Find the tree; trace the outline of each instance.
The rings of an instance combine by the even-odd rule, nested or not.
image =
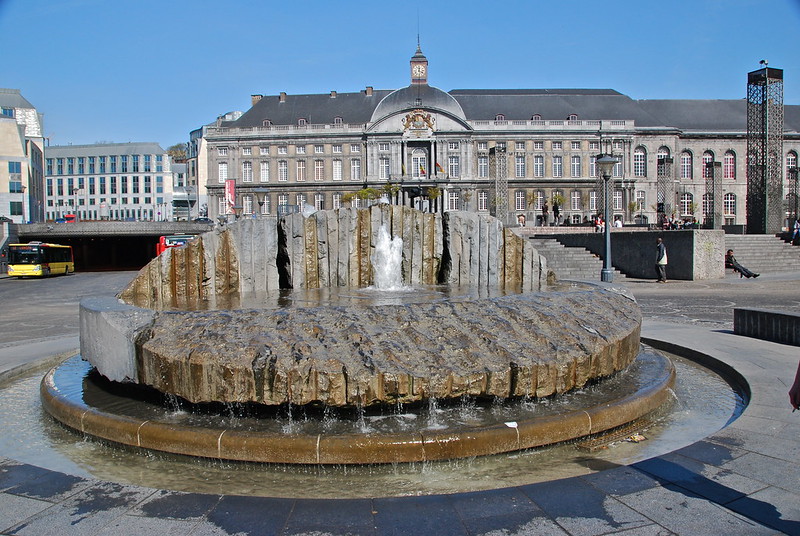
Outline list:
[[[167,150],[168,155],[176,162],[186,160],[186,149],[185,144],[179,144],[181,143],[170,146]]]

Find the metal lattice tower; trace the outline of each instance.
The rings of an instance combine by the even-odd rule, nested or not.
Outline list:
[[[490,154],[493,158],[494,162],[495,180],[495,216],[505,224],[508,224],[508,184],[506,151],[505,147],[497,146],[490,150]]]
[[[722,211],[722,192],[721,169],[721,162],[712,161],[706,163],[705,184],[706,199],[705,226],[714,229],[722,229],[723,222]]]
[[[762,62],[765,68],[748,73],[747,102],[747,232],[751,234],[768,234],[781,232],[783,224],[784,214],[783,206],[782,151],[784,116],[783,103],[783,69],[766,68],[766,62]]]
[[[673,177],[673,157],[663,157],[658,159],[657,164],[657,196],[656,200],[657,220],[656,224],[660,227],[663,226],[668,216],[672,212],[675,198],[675,185]]]

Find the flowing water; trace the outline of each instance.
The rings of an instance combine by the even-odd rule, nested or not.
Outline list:
[[[198,492],[286,497],[364,497],[430,494],[492,489],[578,475],[630,463],[674,450],[703,438],[723,427],[741,411],[742,400],[721,377],[689,361],[670,355],[676,369],[675,401],[669,412],[643,432],[648,440],[638,443],[619,441],[600,451],[591,453],[580,450],[572,443],[506,454],[442,462],[356,466],[303,466],[226,462],[172,455],[102,443],[66,429],[44,413],[39,400],[38,386],[43,371],[35,372],[0,386],[0,405],[17,410],[0,414],[0,452],[6,457],[65,473],[157,488]],[[481,409],[467,401],[460,407],[428,406],[415,414],[401,410],[385,415],[362,415],[346,424],[369,434],[388,426],[437,426],[448,419],[474,419],[479,410],[499,420],[510,419],[508,405],[498,404]],[[276,419],[275,425],[290,433],[310,424],[300,411]],[[598,394],[593,386],[562,397],[567,404],[585,404]],[[560,411],[558,402],[550,399],[527,405],[522,411],[543,413]],[[71,366],[76,391],[84,383],[87,367],[78,360]],[[173,407],[164,410],[175,419],[196,419]],[[233,414],[216,416],[246,426],[254,426]],[[611,380],[624,384],[632,382],[626,371]],[[327,424],[314,423],[310,426],[334,426],[333,420]]]

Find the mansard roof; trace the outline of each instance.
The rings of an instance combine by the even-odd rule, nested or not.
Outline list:
[[[0,106],[10,108],[16,108],[31,109],[35,108],[29,101],[22,96],[19,89],[4,88],[0,88]]]
[[[422,83],[394,90],[370,90],[353,93],[343,93],[267,96],[263,97],[236,121],[223,121],[222,126],[241,127],[261,127],[267,119],[274,125],[297,125],[299,119],[305,119],[310,124],[332,124],[337,116],[346,124],[364,124],[377,121],[394,113],[418,107],[417,100],[421,101],[421,107],[447,112],[466,121],[495,120],[500,114],[507,120],[529,120],[538,115],[543,120],[566,120],[573,114],[580,120],[633,120],[638,128],[669,128],[688,131],[725,132],[747,132],[747,105],[744,99],[719,100],[663,99],[637,100],[611,89],[458,89],[447,92]],[[784,115],[785,131],[800,133],[800,105],[786,105]]]
[[[337,116],[341,118],[343,123],[357,124],[369,122],[373,111],[383,97],[392,92],[391,90],[373,90],[354,93],[307,94],[301,95],[284,94],[276,96],[264,96],[237,120],[230,122],[223,122],[223,126],[244,127],[262,127],[267,119],[274,125],[297,125],[299,119],[304,119],[310,124],[332,124]]]
[[[93,155],[97,156],[110,155],[158,154],[166,153],[157,142],[129,142],[127,143],[107,143],[76,145],[50,146],[45,148],[46,158],[61,157],[72,157]]]

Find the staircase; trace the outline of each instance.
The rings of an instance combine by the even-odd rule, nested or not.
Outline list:
[[[599,281],[603,263],[602,259],[583,248],[565,246],[553,238],[534,237],[530,239],[532,245],[540,254],[546,258],[548,269],[553,270],[559,280],[565,279],[576,280],[592,280]],[[614,279],[625,277],[622,273],[614,269]]]
[[[741,235],[725,234],[725,249],[732,249],[737,260],[745,267],[757,273],[766,273],[796,271],[800,270],[800,246],[793,246],[779,237],[772,235]]]

